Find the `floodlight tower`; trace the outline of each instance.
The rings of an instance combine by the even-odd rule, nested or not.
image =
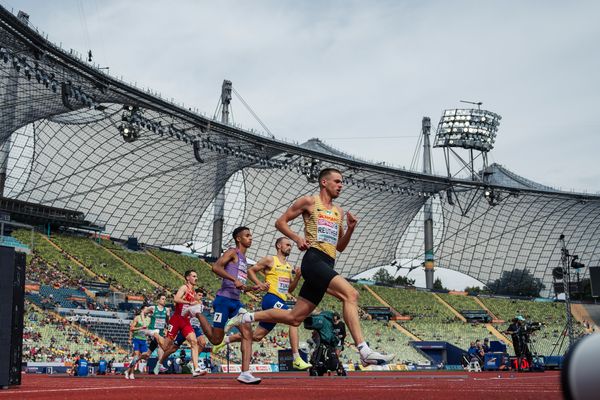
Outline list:
[[[425,252],[424,263],[426,283],[426,289],[433,289],[434,277],[434,260],[433,237],[433,223],[432,198],[430,197],[425,200],[424,207],[424,248]],[[422,122],[423,146],[423,173],[431,175],[432,171],[431,154],[430,137],[431,121],[429,117],[423,117]]]
[[[217,258],[221,255],[223,238],[224,213],[225,199],[225,185],[222,187],[216,195],[214,205],[213,231],[211,253],[212,257]],[[221,98],[222,111],[221,116],[221,122],[224,124],[229,124],[230,105],[232,98],[232,82],[228,80],[224,80],[222,85]],[[217,165],[215,179],[218,186],[219,184],[220,178],[227,173],[227,157],[222,157],[217,161]]]
[[[487,154],[493,147],[501,116],[495,113],[481,109],[482,102],[460,101],[469,104],[477,105],[477,108],[465,109],[449,109],[445,110],[438,124],[434,146],[443,148],[448,177],[452,177],[466,169],[469,173],[472,180],[486,182],[485,172],[488,166]],[[450,155],[453,154],[462,166],[456,174],[452,173],[450,162]],[[457,149],[464,149],[469,153],[466,159],[458,154]],[[481,168],[476,167],[475,162],[481,158]]]

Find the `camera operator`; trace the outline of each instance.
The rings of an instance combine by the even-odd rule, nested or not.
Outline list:
[[[512,342],[516,357],[522,357],[523,346],[522,339],[523,341],[522,333],[523,335],[522,328],[522,323],[525,319],[521,316],[517,316],[517,317],[513,319],[507,330],[504,332],[511,335]]]
[[[511,334],[516,357],[527,359],[527,365],[532,366],[533,358],[529,345],[530,341],[530,335],[541,328],[542,324],[538,322],[525,322],[525,319],[521,316],[517,316],[506,332]]]

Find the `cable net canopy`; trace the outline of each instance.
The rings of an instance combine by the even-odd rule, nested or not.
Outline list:
[[[217,202],[224,201],[224,246],[232,244],[229,234],[238,224],[252,228],[255,239],[248,255],[253,259],[272,253],[275,239],[280,235],[274,228],[275,219],[299,196],[317,193],[316,175],[321,168],[332,167],[342,170],[345,186],[338,204],[358,217],[359,223],[347,250],[341,255],[335,269],[347,277],[396,259],[423,260],[423,205],[433,197],[435,254],[438,265],[465,273],[487,283],[509,270],[527,268],[550,288],[552,268],[558,265],[560,250],[557,245],[558,235],[564,234],[573,251],[588,265],[600,265],[600,197],[560,192],[532,185],[525,179],[513,182],[515,176],[498,169],[499,181],[484,183],[427,175],[357,160],[314,139],[303,145],[295,145],[221,123],[178,106],[107,75],[50,43],[0,6],[0,180],[3,197],[78,211],[116,238],[136,237],[145,244],[168,245],[192,241],[204,244],[203,251],[208,252],[213,241],[212,226]],[[493,206],[483,193],[491,187],[496,192]],[[302,229],[299,218],[291,226],[298,232]],[[293,251],[291,261],[298,263],[300,255]],[[216,195],[225,188],[224,200]]]

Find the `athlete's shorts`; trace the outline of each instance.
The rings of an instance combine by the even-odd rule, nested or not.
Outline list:
[[[217,295],[213,302],[214,313],[213,318],[213,327],[216,328],[224,329],[227,321],[238,313],[239,309],[243,307],[243,304],[239,300],[233,299],[228,298],[223,296]]]
[[[277,296],[271,293],[266,293],[263,297],[261,306],[263,310],[267,310],[275,308],[286,310],[289,310],[289,307],[286,305],[284,300]],[[267,330],[267,331],[271,331],[276,325],[276,323],[260,322],[259,326]]]
[[[135,351],[139,351],[140,353],[144,353],[148,350],[148,346],[147,341],[146,339],[135,339],[135,337],[132,341],[133,349]]]
[[[179,315],[175,314],[170,318],[168,328],[167,337],[172,340],[174,340],[180,332],[186,338],[190,333],[194,332],[193,328],[190,323],[189,319],[183,317]]]
[[[298,295],[316,305],[318,305],[327,291],[329,284],[333,278],[339,274],[333,269],[335,260],[321,251],[313,248],[309,248],[302,259],[301,268],[302,277],[304,278],[304,283]]]
[[[174,341],[175,346],[179,347],[186,341],[186,337],[179,333]],[[203,333],[201,328],[196,326],[192,326],[193,330],[194,331],[197,338],[199,338]]]

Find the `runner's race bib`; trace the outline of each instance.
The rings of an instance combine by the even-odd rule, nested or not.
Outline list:
[[[154,325],[156,329],[163,329],[165,326],[165,320],[161,319],[156,319]]]
[[[282,294],[287,294],[289,290],[290,283],[290,279],[286,277],[279,277],[278,280],[278,286],[277,291]]]
[[[338,245],[337,244],[339,231],[339,226],[337,220],[332,210],[323,210],[319,212],[317,220],[317,241],[322,242],[328,243],[334,246]]]
[[[247,264],[242,262],[241,261],[239,265],[237,279],[244,284],[246,283],[247,279]]]

